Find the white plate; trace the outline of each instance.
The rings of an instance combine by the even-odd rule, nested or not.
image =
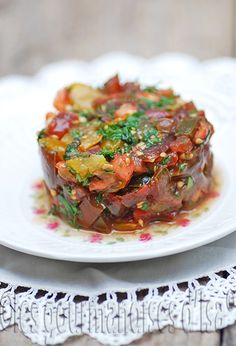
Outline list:
[[[118,55],[101,58],[87,66],[70,62],[52,65],[43,70],[39,75],[31,79],[20,77],[11,77],[0,82],[0,101],[1,121],[0,148],[1,162],[0,179],[1,185],[0,214],[0,243],[15,250],[39,256],[63,260],[85,262],[113,262],[138,260],[169,255],[188,250],[216,240],[236,230],[236,212],[235,208],[236,194],[236,152],[234,148],[236,128],[233,118],[232,102],[227,102],[226,96],[211,92],[207,78],[206,67],[200,84],[200,65],[188,58],[174,56],[172,59],[161,58],[148,62],[124,55]],[[108,66],[109,74],[116,71],[117,62],[120,58],[123,64],[120,68],[123,77],[138,77],[142,80],[154,83],[157,79],[155,73],[152,81],[149,70],[154,63],[156,69],[165,63],[166,70],[170,71],[168,64],[174,65],[177,60],[182,62],[182,69],[179,74],[165,77],[167,84],[173,84],[183,95],[194,99],[198,105],[206,109],[208,117],[215,124],[216,132],[213,142],[213,147],[216,165],[220,168],[223,178],[220,195],[200,217],[192,219],[190,225],[170,230],[167,234],[163,234],[163,227],[133,236],[116,234],[103,236],[90,232],[74,231],[53,216],[49,220],[39,207],[35,205],[35,195],[39,196],[42,192],[39,185],[34,186],[32,191],[32,185],[38,178],[42,177],[42,171],[38,155],[35,132],[43,126],[45,112],[51,109],[51,100],[55,90],[63,84],[79,80],[94,82],[105,79],[108,73],[104,66]],[[187,72],[184,76],[183,66],[187,66]],[[35,223],[35,218],[40,219],[40,223]],[[32,213],[36,207],[38,215]],[[206,90],[202,90],[203,80]],[[61,76],[60,83],[55,79]],[[132,64],[134,70],[129,69]],[[188,78],[191,70],[191,79]]]

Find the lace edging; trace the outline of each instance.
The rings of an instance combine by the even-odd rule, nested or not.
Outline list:
[[[3,330],[12,325],[16,324],[22,333],[36,343],[41,345],[62,343],[71,336],[87,334],[105,344],[114,345],[127,344],[141,337],[146,333],[156,331],[168,326],[176,328],[181,328],[187,331],[213,331],[234,323],[236,319],[236,269],[232,267],[226,271],[213,274],[207,277],[182,283],[157,288],[138,291],[127,291],[126,293],[112,292],[91,297],[87,297],[59,292],[52,292],[10,285],[2,283],[0,287],[0,329]]]

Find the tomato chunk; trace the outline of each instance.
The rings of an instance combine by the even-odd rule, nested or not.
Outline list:
[[[160,91],[160,88],[157,92],[157,94],[165,97],[171,97],[175,94],[174,93],[173,89],[161,89]]]
[[[57,116],[53,118],[51,122],[48,125],[45,131],[47,135],[56,135],[59,139],[63,137],[73,125],[74,124],[78,124],[79,120],[77,114],[69,112],[60,112]]]
[[[148,148],[143,151],[143,155],[142,158],[144,162],[153,162],[159,157],[162,152],[166,152],[169,148],[169,144],[167,141],[166,143],[154,145],[149,148]]]
[[[121,196],[118,196],[114,194],[109,194],[106,199],[106,205],[109,210],[111,213],[112,214],[116,216],[120,216],[124,213],[125,209],[125,207],[122,203],[121,200]]]
[[[133,154],[132,158],[134,166],[134,172],[139,174],[146,173],[148,170],[145,164],[142,159],[134,155]]]
[[[104,92],[108,94],[112,94],[122,92],[122,87],[120,83],[118,75],[116,75],[109,80],[108,80],[104,87]]]
[[[101,214],[103,212],[104,208],[101,204],[97,204],[97,203],[92,201],[88,198],[84,198],[82,202],[79,207],[80,207],[81,214],[79,217],[79,221],[82,225],[86,227],[90,227],[98,218]]]
[[[109,189],[116,181],[114,174],[105,173],[102,175],[104,176],[99,179],[97,178],[92,179],[92,180],[89,185],[89,190],[92,191],[101,191]]]
[[[116,155],[113,161],[112,162],[113,168],[116,175],[116,176],[127,184],[130,180],[133,174],[134,170],[134,164],[132,159],[126,154],[122,155]]]
[[[166,155],[167,156],[162,159],[161,160],[161,156],[158,160],[158,162],[159,162],[163,163],[161,164],[168,167],[175,166],[178,161],[178,155],[176,153],[173,153]]]
[[[150,211],[145,211],[141,209],[136,208],[133,213],[134,220],[138,222],[141,220],[142,220],[144,224],[148,223],[149,222],[153,219],[155,219],[156,215],[156,214]]]
[[[195,134],[194,139],[194,143],[198,144],[202,144],[206,138],[208,134],[209,130],[209,129],[206,123],[202,122],[200,122],[200,124]]]
[[[71,172],[70,174],[70,172],[66,166],[65,162],[63,161],[61,161],[56,164],[56,167],[58,171],[59,176],[64,180],[68,182],[75,182],[76,184],[76,179],[73,175]]]
[[[137,112],[137,107],[134,105],[130,103],[125,103],[116,110],[115,115],[116,120],[125,120],[128,116],[133,114],[133,113]]]
[[[122,196],[121,195],[122,204],[128,208],[135,206],[138,203],[142,201],[151,193],[152,189],[152,185],[148,184],[141,187],[135,191],[128,193]]]
[[[69,93],[66,89],[63,89],[58,92],[54,101],[54,106],[57,110],[61,112],[66,111],[66,105],[70,104],[71,102],[70,98]]]
[[[151,119],[155,120],[163,118],[168,118],[171,114],[169,112],[160,110],[158,109],[151,109],[147,110],[145,114],[147,114],[145,115]]]
[[[179,136],[175,141],[170,144],[170,149],[171,147],[172,152],[183,153],[191,151],[193,147],[193,145],[190,139],[186,136]]]
[[[171,119],[166,118],[162,118],[157,121],[156,128],[160,131],[165,132],[167,133],[171,131],[174,121]]]

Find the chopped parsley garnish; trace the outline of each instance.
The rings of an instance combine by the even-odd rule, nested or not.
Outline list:
[[[179,170],[182,171],[183,171],[187,168],[188,164],[186,163],[181,163],[183,164],[179,164]]]
[[[117,108],[113,103],[109,103],[109,102],[105,105],[105,109],[104,110],[109,114],[112,116],[113,116]]]
[[[90,182],[90,178],[92,177],[89,173],[86,177],[82,178],[79,173],[76,172],[73,168],[68,165],[67,166],[68,170],[76,177],[77,182],[83,186],[88,186]],[[80,155],[81,156],[84,154]]]
[[[187,188],[188,190],[192,188],[194,185],[194,181],[192,177],[190,175],[187,179]]]
[[[105,125],[103,129],[98,130],[98,133],[103,135],[103,138],[106,139],[116,141],[121,140],[127,144],[125,151],[126,152],[130,151],[132,145],[136,145],[140,140],[140,135],[142,138],[142,140],[145,144],[147,149],[148,148],[156,144],[161,143],[161,138],[158,136],[159,132],[155,127],[150,125],[145,128],[145,126],[141,126],[142,121],[145,121],[146,117],[143,112],[137,112],[130,116],[125,120],[120,121],[117,123],[109,125]],[[103,156],[107,157],[112,153],[104,151]],[[139,136],[137,135],[139,131]]]
[[[74,128],[70,130],[70,134],[73,139],[75,140],[79,140],[80,138],[80,134],[78,130],[78,129],[77,129]]]
[[[180,191],[176,190],[174,193],[174,194],[176,197],[180,197],[181,195]]]
[[[97,204],[99,204],[103,202],[103,197],[102,193],[98,193],[96,197],[95,198]]]
[[[44,138],[45,134],[45,129],[41,129],[43,130],[39,131],[38,135],[37,139],[38,137],[38,140],[42,138]]]
[[[113,160],[115,155],[115,151],[110,150],[105,148],[103,148],[100,153],[102,155],[107,159],[109,160]]]
[[[155,101],[145,98],[143,98],[143,99],[149,108],[161,108],[166,106],[173,105],[174,101],[174,98],[172,97],[167,98],[167,97],[162,96],[160,100],[159,101]]]
[[[48,210],[48,215],[56,215],[57,207],[55,204],[52,204],[49,211]]]
[[[166,165],[170,163],[171,161],[171,155],[169,155],[164,158],[163,159],[161,162],[162,165]]]
[[[58,196],[59,208],[60,212],[68,218],[68,220],[70,220],[72,225],[75,226],[76,222],[76,216],[78,213],[78,207],[74,205],[73,204],[68,202],[64,196],[60,195]]]
[[[76,173],[76,179],[78,182],[79,183],[83,186],[88,186],[90,182],[90,178],[93,176],[89,175],[86,177],[83,178],[79,175],[81,174]]]
[[[67,160],[71,159],[71,158],[79,156],[78,148],[79,142],[77,141],[75,141],[73,142],[67,146],[64,156],[64,159]]]
[[[158,137],[159,132],[156,128],[152,127],[151,127],[144,131],[143,140],[143,141],[146,145],[146,148],[148,148],[156,144],[157,144],[161,143],[161,139],[162,138]]]
[[[153,93],[157,91],[157,88],[154,86],[147,86],[149,87],[145,87],[143,90],[143,91],[151,93]]]
[[[79,112],[79,115],[83,117],[87,118],[91,117],[92,114],[90,110],[86,110]]]
[[[65,185],[64,187],[63,185],[63,190],[65,190],[67,194],[71,196],[72,194],[72,187],[69,185]]]
[[[140,124],[143,117],[144,117],[144,113],[142,112],[137,112],[130,116],[125,120],[120,121],[117,123],[109,125],[107,125],[102,129],[98,130],[98,134],[102,134],[104,139],[109,139],[115,141],[121,140],[129,144],[130,144],[134,145],[138,143],[138,138],[134,135],[134,131],[137,130]]]
[[[123,148],[121,150],[122,153],[129,153],[132,149],[133,148],[132,145],[125,143]]]
[[[144,201],[140,209],[144,211],[147,211],[149,208],[149,203],[145,201],[145,203]]]

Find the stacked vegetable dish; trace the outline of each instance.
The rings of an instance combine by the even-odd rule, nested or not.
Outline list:
[[[160,89],[154,86],[142,87],[137,83],[127,82],[122,84],[117,75],[106,82],[101,89],[82,84],[73,84],[59,91],[54,102],[57,112],[51,112],[46,115],[46,126],[38,135],[38,139],[46,184],[50,200],[51,212],[62,218],[73,227],[93,230],[105,233],[116,231],[128,232],[143,228],[153,222],[172,222],[180,212],[192,209],[205,199],[211,188],[212,177],[213,157],[210,147],[210,139],[214,131],[213,126],[206,118],[204,111],[197,109],[193,102],[185,102],[171,89]]]

